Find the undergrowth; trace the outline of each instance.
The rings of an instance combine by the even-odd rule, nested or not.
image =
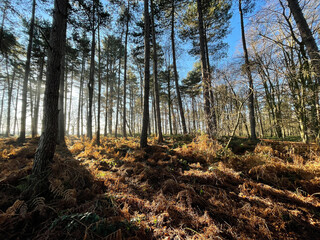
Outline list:
[[[67,148],[58,147],[49,178],[49,194],[31,199],[23,199],[21,193],[26,189],[38,140],[31,140],[24,146],[16,145],[14,139],[0,139],[0,146],[0,212],[0,239],[7,239],[188,239],[320,239],[320,149],[317,145],[267,140],[241,147],[241,153],[238,154],[224,148],[221,144],[203,135],[192,138],[189,136],[165,137],[165,144],[158,145],[155,138],[148,139],[150,146],[145,149],[139,149],[139,138],[118,139],[109,137],[101,139],[101,146],[96,146],[93,140],[71,137],[67,139]]]

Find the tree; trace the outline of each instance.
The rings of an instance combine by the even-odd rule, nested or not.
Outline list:
[[[178,75],[176,63],[176,57],[175,38],[175,0],[172,0],[171,19],[171,42],[172,48],[173,64],[174,76],[175,82],[176,92],[178,103],[181,120],[184,134],[187,134],[187,130],[185,120],[184,112],[183,108],[182,103],[180,92],[178,79]]]
[[[251,139],[254,140],[256,139],[256,128],[255,117],[254,96],[254,91],[253,80],[250,66],[250,62],[249,60],[245,34],[244,23],[243,17],[244,13],[250,9],[247,5],[244,12],[244,10],[242,7],[242,0],[239,0],[239,12],[240,14],[241,26],[242,42],[245,60],[245,72],[248,78],[249,84],[249,115],[251,134]]]
[[[158,66],[157,57],[158,59],[157,52],[156,36],[155,23],[154,8],[155,8],[153,0],[151,0],[151,14],[152,34],[153,54],[153,76],[155,92],[155,100],[156,116],[157,120],[158,138],[158,142],[160,143],[164,142],[163,141],[162,131],[161,124],[160,103],[158,77],[158,69],[157,71]]]
[[[64,54],[63,49],[65,49],[65,43],[68,11],[68,0],[55,0],[54,3],[53,20],[49,44],[50,42],[50,47],[48,51],[48,57],[45,92],[44,103],[44,121],[43,132],[35,155],[32,173],[38,181],[42,181],[46,177],[49,170],[49,164],[52,163],[56,145],[56,141],[58,126],[58,107],[59,89],[61,69],[61,60]]]
[[[207,66],[206,56],[205,51],[205,35],[203,27],[202,1],[201,0],[197,0],[197,8],[198,14],[199,30],[200,50],[201,62],[201,66],[202,76],[203,86],[204,108],[207,125],[207,132],[210,137],[213,137],[215,134],[214,124],[212,120],[212,118],[210,106],[210,76],[209,69]]]
[[[25,74],[23,84],[22,97],[22,101],[21,122],[21,126],[19,139],[20,143],[25,141],[26,129],[26,120],[27,112],[26,114],[27,106],[27,94],[28,82],[30,70],[31,53],[33,40],[34,30],[35,14],[36,0],[33,0],[32,5],[32,12],[30,24],[29,34],[29,38],[27,50],[27,55],[25,67]]]
[[[320,52],[314,37],[308,24],[304,16],[301,8],[299,4],[298,0],[287,0],[289,8],[292,13],[296,23],[302,39],[303,43],[306,46],[309,57],[310,57],[312,66],[313,66],[313,70],[316,74],[317,78],[320,78]]]
[[[150,34],[149,5],[149,0],[144,0],[144,22],[145,26],[144,33],[144,66],[145,64],[144,73],[144,107],[143,111],[142,130],[140,140],[140,147],[143,148],[148,147],[147,138],[149,122],[149,102],[150,80],[150,45],[149,38]]]

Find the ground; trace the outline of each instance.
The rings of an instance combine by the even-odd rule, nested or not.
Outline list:
[[[185,136],[166,137],[163,145],[156,144],[156,138],[149,139],[150,148],[139,149],[139,138],[118,139],[112,138],[103,138],[101,146],[96,146],[93,141],[71,137],[67,138],[67,147],[58,146],[49,178],[49,191],[29,198],[24,195],[27,189],[38,139],[30,139],[22,146],[17,143],[15,139],[4,138],[0,140],[0,239],[145,239],[320,239],[320,146],[313,144],[268,140],[252,142],[245,139],[235,139],[231,144],[229,149],[224,149],[225,142],[212,141],[205,136]]]

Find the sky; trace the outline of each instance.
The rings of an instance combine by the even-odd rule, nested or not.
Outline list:
[[[219,64],[224,64],[230,62],[238,53],[243,51],[242,48],[241,36],[240,21],[240,17],[239,15],[237,1],[234,1],[232,8],[233,15],[230,22],[230,27],[231,27],[229,35],[226,37],[225,42],[229,44],[228,52],[228,56],[217,63]],[[187,53],[188,46],[186,44],[184,54],[178,60],[178,65],[180,77],[181,80],[186,78],[188,72],[193,69],[193,64],[198,60]],[[264,4],[264,0],[257,0],[255,10],[251,16],[260,9]],[[244,19],[245,24],[247,24],[250,16]]]

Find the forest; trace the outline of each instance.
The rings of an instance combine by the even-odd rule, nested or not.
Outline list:
[[[0,239],[93,239],[115,240],[160,239],[172,240],[185,239],[267,239],[320,239],[320,103],[319,94],[320,72],[320,2],[315,0],[18,0],[0,0]]]

